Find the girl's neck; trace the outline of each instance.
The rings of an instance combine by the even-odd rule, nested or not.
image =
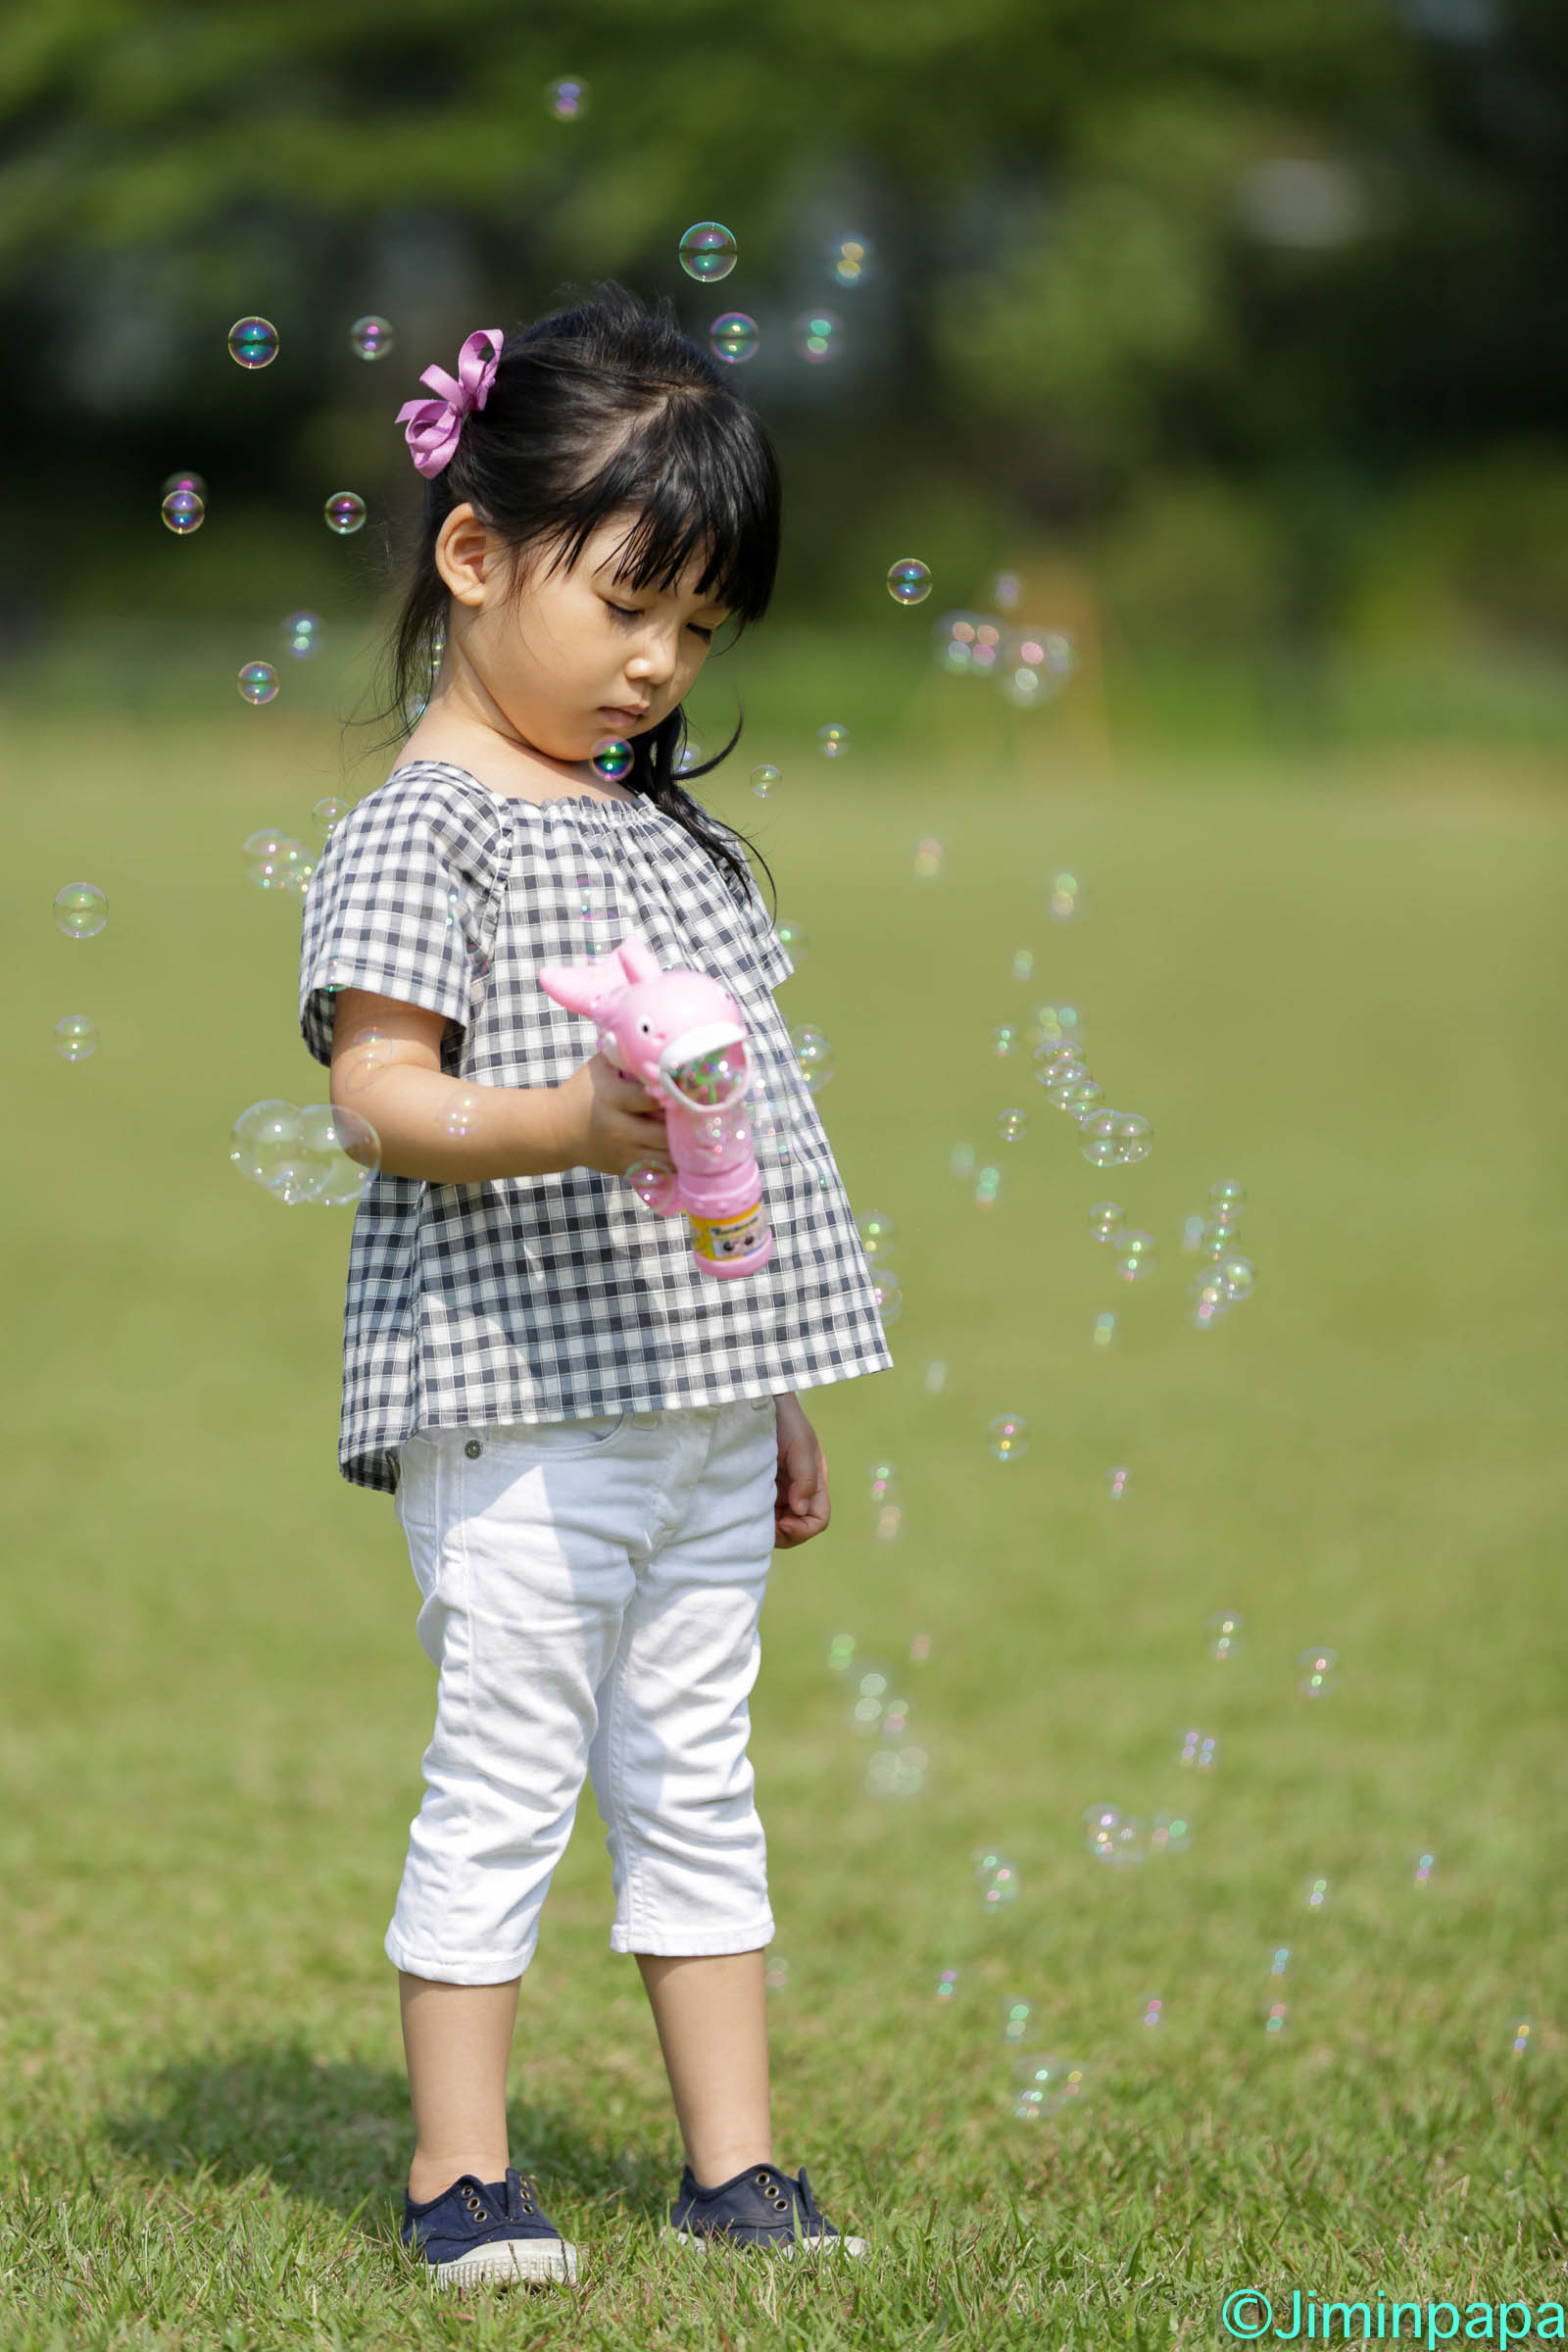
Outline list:
[[[457,765],[504,796],[540,803],[569,796],[618,802],[636,802],[640,797],[623,786],[609,783],[597,775],[589,761],[568,762],[510,740],[492,729],[451,711],[444,711],[432,701],[406,743],[397,762],[402,765],[421,759]]]

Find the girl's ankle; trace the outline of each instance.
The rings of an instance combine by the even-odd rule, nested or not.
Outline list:
[[[412,2204],[424,2204],[440,2196],[466,2174],[472,2174],[482,2184],[503,2180],[511,2161],[504,2151],[498,2157],[494,2152],[424,2160],[416,2159],[410,2169],[407,2193]]]

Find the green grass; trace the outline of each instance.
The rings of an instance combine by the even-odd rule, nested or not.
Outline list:
[[[753,1740],[787,1986],[771,2000],[777,2151],[876,2252],[839,2276],[675,2263],[654,2239],[680,2159],[651,2022],[631,1964],[608,1953],[609,1865],[588,1792],[522,1993],[511,2083],[512,2147],[583,2255],[579,2290],[427,2303],[394,2244],[411,2137],[393,1972],[381,1954],[433,1707],[406,1553],[386,1500],[344,1486],[334,1463],[346,1211],[287,1210],[240,1183],[224,1156],[231,1118],[259,1097],[323,1098],[294,1024],[299,907],[245,884],[237,844],[265,820],[296,830],[340,774],[329,731],[236,708],[201,724],[13,715],[10,865],[8,1666],[0,1768],[0,2344],[14,2347],[1002,2346],[1209,2343],[1230,2290],[1338,2297],[1543,2302],[1561,2293],[1565,1970],[1560,1509],[1562,810],[1529,751],[1138,765],[1089,725],[970,745],[919,726],[829,769],[780,725],[784,785],[764,806],[735,773],[707,796],[758,838],[811,947],[779,1001],[837,1046],[821,1107],[856,1206],[893,1216],[905,1295],[892,1374],[808,1396],[832,1465],[833,1527],[774,1567]],[[1143,1168],[1102,1177],[992,1025],[1070,996],[1111,1101],[1152,1117],[1156,1151]],[[931,1774],[922,1796],[878,1802],[825,1647],[838,1631],[903,1669]],[[1243,1180],[1257,1298],[1204,1336],[1188,1323],[1178,1226],[1221,1175]],[[1035,2004],[1030,2041],[1089,2069],[1082,2104],[1032,2126],[1013,2118],[1001,2004]],[[1117,1871],[1090,1858],[1080,1817],[1095,1800],[1192,1819],[1191,1848]],[[1160,1242],[1149,1282],[1123,1287],[1085,1219],[1107,1192]],[[53,891],[85,877],[109,892],[109,929],[75,945],[52,927]],[[976,1905],[969,1854],[990,1841],[1017,1859],[1022,1896],[995,1920]],[[876,1540],[865,1466],[884,1454],[901,1467],[903,1532]],[[1315,1703],[1296,1690],[1297,1654],[1316,1642],[1340,1652],[1341,1690]],[[962,1140],[1005,1171],[989,1214],[948,1171]],[[1082,917],[1054,927],[1042,885],[1062,864],[1085,877]],[[82,1009],[101,1025],[91,1060],[61,1061],[52,1024]],[[1203,1628],[1226,1605],[1246,1617],[1246,1650],[1217,1666]],[[985,1428],[1003,1410],[1028,1419],[1029,1451],[999,1465]],[[1218,1737],[1212,1772],[1176,1764],[1186,1727]],[[941,879],[912,878],[914,841],[946,840]],[[1030,1113],[1016,1146],[992,1140],[1009,1102]]]

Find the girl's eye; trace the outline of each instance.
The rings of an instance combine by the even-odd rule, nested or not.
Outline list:
[[[608,608],[619,617],[636,618],[644,617],[640,610],[621,608],[612,603]],[[705,643],[710,643],[715,632],[710,629],[699,628],[698,624],[692,623],[693,627]]]

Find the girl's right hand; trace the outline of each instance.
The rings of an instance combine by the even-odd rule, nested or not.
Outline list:
[[[562,1167],[582,1165],[610,1175],[622,1175],[640,1162],[650,1162],[664,1170],[672,1169],[665,1117],[639,1080],[621,1077],[601,1053],[597,1052],[567,1079],[552,1089],[557,1116],[557,1135]]]

